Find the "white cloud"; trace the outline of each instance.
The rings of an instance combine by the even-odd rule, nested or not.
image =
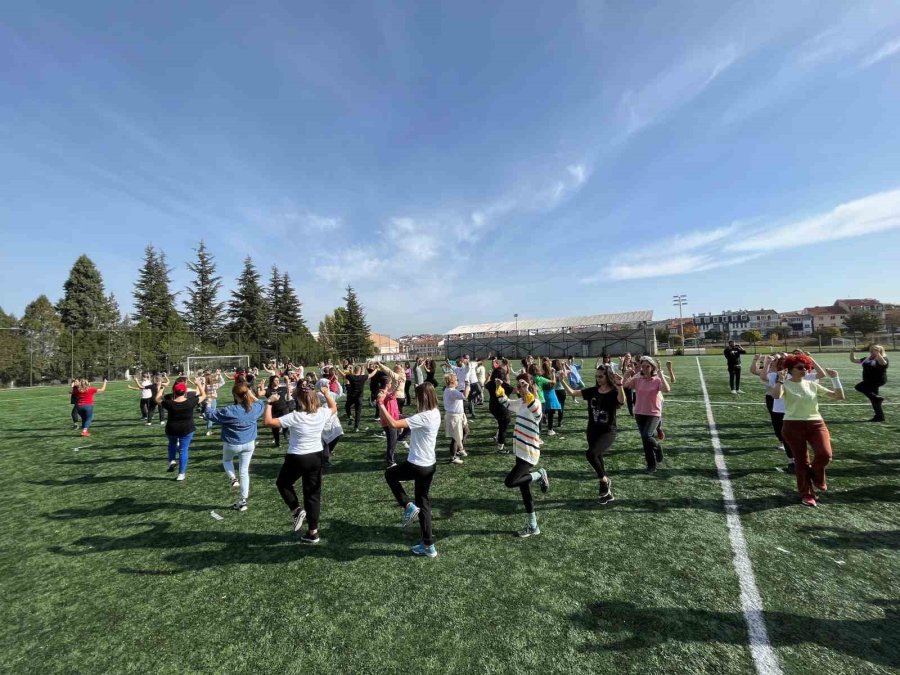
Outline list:
[[[859,69],[865,69],[877,64],[877,63],[894,55],[900,53],[900,38],[899,38],[885,44],[875,52],[861,61],[859,65]]]
[[[385,232],[392,247],[400,253],[410,257],[412,261],[427,261],[437,256],[440,249],[439,233],[433,231],[435,228],[409,217],[395,217],[390,219],[389,224]]]
[[[707,231],[692,232],[657,242],[643,250],[618,256],[613,259],[610,266],[600,274],[583,279],[582,284],[593,284],[606,279],[619,280],[636,279],[687,274],[738,265],[755,259],[768,252],[808,246],[823,242],[859,237],[869,234],[900,228],[900,188],[875,194],[839,205],[829,212],[804,219],[767,227],[754,222],[754,234],[740,238],[741,226],[737,223]]]
[[[630,135],[654,123],[698,96],[722,73],[732,65],[742,55],[736,43],[732,43],[719,48],[697,51],[664,71],[640,89],[632,89],[625,92],[620,101],[620,108],[623,115],[626,135]]]
[[[348,283],[362,279],[371,279],[387,271],[388,259],[384,256],[363,248],[353,248],[337,253],[324,263],[315,267],[314,272],[325,280],[332,282]]]
[[[339,217],[320,214],[307,209],[298,207],[289,202],[285,206],[270,208],[248,208],[243,211],[245,218],[254,226],[262,229],[271,234],[288,236],[300,233],[321,233],[334,231],[342,226],[342,221]]]
[[[900,189],[875,194],[839,205],[829,212],[798,221],[768,228],[750,237],[728,244],[723,250],[736,251],[780,250],[787,247],[806,246],[816,243],[851,238],[892,229],[900,228]]]

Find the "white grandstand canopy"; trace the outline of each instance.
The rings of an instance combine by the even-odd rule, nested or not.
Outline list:
[[[640,310],[630,312],[581,316],[552,319],[533,319],[521,318],[517,320],[489,323],[460,325],[451,330],[447,331],[446,335],[454,335],[501,332],[548,331],[563,329],[569,330],[613,325],[636,324],[643,322],[652,322],[653,310]]]

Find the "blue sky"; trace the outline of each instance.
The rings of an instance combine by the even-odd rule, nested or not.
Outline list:
[[[312,328],[339,303],[347,282],[355,286],[376,330],[390,334],[447,330],[460,323],[650,309],[660,318],[672,315],[671,295],[688,294],[688,313],[765,306],[784,311],[845,297],[873,297],[900,303],[900,2],[711,2],[193,3],[8,2],[0,12],[0,226],[4,237],[1,306],[17,314],[41,292],[56,300],[75,257],[86,252],[96,263],[125,311],[132,307],[131,291],[146,243],[167,252],[176,291],[190,282],[186,263],[203,237],[229,290],[249,253],[265,277],[272,263],[291,273]]]

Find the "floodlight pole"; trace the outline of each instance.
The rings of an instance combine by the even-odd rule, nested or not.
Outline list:
[[[518,313],[514,313],[515,326],[516,338],[516,358],[519,358],[519,345],[518,322]]]
[[[682,307],[687,304],[687,297],[685,294],[673,295],[673,305],[677,305],[679,309],[679,327],[682,344],[682,348],[684,348],[684,341],[683,320]]]

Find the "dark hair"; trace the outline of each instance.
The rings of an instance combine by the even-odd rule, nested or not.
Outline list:
[[[433,385],[429,382],[425,382],[415,387],[415,391],[418,411],[421,412],[432,410],[438,407],[438,402],[436,392]]]
[[[244,381],[235,383],[232,389],[232,392],[235,402],[243,406],[248,413],[252,407],[254,398],[248,385]]]
[[[275,385],[274,384],[275,379],[279,376],[275,375],[271,375],[268,379],[268,383],[266,387],[271,388]]]

